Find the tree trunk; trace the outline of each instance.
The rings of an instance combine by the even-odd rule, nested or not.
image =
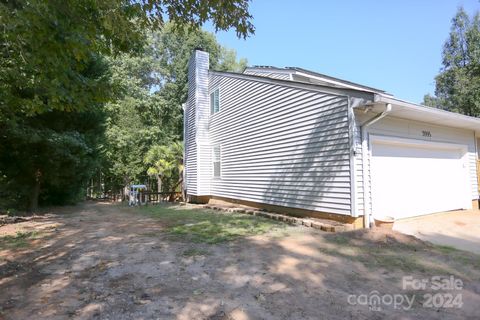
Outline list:
[[[38,207],[38,202],[40,191],[40,184],[41,174],[40,170],[37,170],[35,174],[35,182],[31,192],[28,206],[27,210],[29,213],[33,213],[37,211]]]
[[[124,176],[123,181],[124,179],[124,187],[122,189],[122,201],[129,201],[128,197],[129,199],[130,187],[129,189],[130,179],[128,177]]]
[[[185,184],[185,174],[184,170],[186,169],[181,169],[183,170],[180,170],[180,188],[182,199],[182,201],[187,201],[187,194]]]
[[[161,176],[159,175],[157,175],[157,192],[160,192],[158,193],[162,192],[162,183]]]

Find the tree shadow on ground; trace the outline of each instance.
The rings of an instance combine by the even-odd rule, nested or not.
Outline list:
[[[29,250],[16,252],[7,258],[10,262],[0,265],[0,270],[4,272],[7,265],[18,264],[13,273],[3,273],[0,281],[0,314],[7,319],[32,318],[46,319],[89,318],[132,319],[289,319],[400,319],[456,319],[478,318],[479,312],[477,306],[480,302],[480,257],[473,254],[436,247],[411,237],[392,232],[370,232],[360,231],[337,234],[326,234],[308,228],[288,227],[262,234],[214,244],[192,243],[183,237],[170,237],[162,220],[139,214],[133,209],[103,204],[89,204],[79,208],[80,213],[53,218],[60,225],[58,232]],[[458,276],[464,283],[462,293],[464,305],[461,309],[435,308],[423,308],[421,299],[423,292],[402,289],[402,277],[411,276],[417,280],[437,276]],[[411,310],[395,309],[390,305],[382,305],[381,310],[373,311],[366,305],[352,305],[348,300],[351,295],[369,294],[374,291],[383,294],[407,294],[419,296]]]

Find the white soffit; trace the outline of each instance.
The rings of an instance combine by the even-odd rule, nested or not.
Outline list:
[[[389,102],[392,106],[392,109],[388,116],[405,119],[434,124],[436,125],[466,129],[480,132],[480,118],[473,117],[460,114],[439,109],[411,103],[401,100],[381,95],[375,95],[375,102],[369,106],[373,112],[380,113],[385,110],[385,104]],[[360,106],[357,108],[365,108],[365,106]]]

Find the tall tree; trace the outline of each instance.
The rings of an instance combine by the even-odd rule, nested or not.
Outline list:
[[[424,100],[424,104],[436,107],[440,106],[445,109],[461,113],[472,116],[480,116],[480,16],[479,12],[475,13],[471,19],[462,7],[460,8],[455,16],[452,20],[451,30],[448,38],[444,45],[442,57],[442,62],[443,66],[439,75],[435,78],[436,82],[436,97],[426,96]]]
[[[163,25],[164,17],[181,25],[186,24],[193,28],[201,26],[206,20],[212,20],[216,29],[223,30],[233,27],[239,36],[245,37],[254,31],[248,9],[248,0],[197,1],[185,0],[114,0],[92,1],[30,0],[10,0],[0,3],[0,20],[4,27],[0,35],[0,101],[3,113],[6,109],[27,114],[38,113],[54,109],[68,111],[82,109],[90,95],[97,101],[102,101],[106,92],[82,76],[82,72],[87,66],[92,54],[139,51],[144,38],[146,27]]]
[[[200,46],[211,53],[211,66],[216,69],[234,71],[242,70],[246,65],[246,59],[237,60],[235,52],[218,44],[214,35],[208,32],[187,27],[180,28],[172,23],[167,23],[161,30],[150,35],[141,56],[122,54],[110,60],[112,74],[111,79],[121,89],[117,99],[107,105],[106,140],[104,144],[105,163],[103,171],[107,181],[107,189],[118,191],[133,182],[140,183],[146,179],[149,166],[143,160],[148,151],[162,145],[170,147],[174,142],[182,139],[183,114],[182,105],[187,99],[188,61],[194,49]],[[156,155],[161,159],[161,152]],[[149,160],[150,165],[155,161]]]
[[[145,157],[144,162],[148,165],[147,174],[151,176],[155,176],[157,180],[157,188],[158,192],[175,192],[175,190],[182,189],[181,185],[183,181],[183,143],[179,142],[175,142],[168,145],[154,145],[148,152]]]
[[[19,205],[34,212],[40,199],[43,204],[65,204],[79,199],[82,186],[99,165],[99,155],[98,142],[102,139],[104,115],[101,109],[93,109],[89,111],[64,113],[59,111],[46,112],[34,117],[19,118],[16,122],[5,122],[0,129],[0,185],[1,200],[11,199],[9,205]]]
[[[210,53],[210,68],[214,70],[225,71],[241,71],[247,66],[247,59],[241,59],[237,60],[236,52],[220,45],[213,34],[205,31],[197,30],[187,27],[180,27],[172,23],[165,25],[161,32],[156,34],[153,38],[153,45],[159,65],[159,75],[162,80],[162,84],[159,88],[158,94],[161,96],[167,107],[171,116],[171,122],[178,136],[181,137],[183,133],[182,126],[183,128],[182,104],[186,101],[188,93],[188,63],[192,53],[197,48],[201,48]]]
[[[174,159],[171,151],[168,146],[161,146],[155,145],[148,151],[143,161],[149,166],[147,170],[147,174],[156,177],[157,181],[157,191],[162,193],[162,180],[169,176],[173,170],[176,168]]]
[[[109,59],[112,83],[118,90],[116,99],[106,105],[107,118],[105,134],[106,138],[102,146],[103,150],[104,161],[102,170],[105,176],[107,190],[116,192],[133,181],[143,180],[142,177],[146,177],[143,161],[144,156],[152,144],[161,143],[168,139],[168,129],[161,125],[162,119],[166,118],[164,105],[159,97],[153,91],[160,81],[156,72],[158,68],[150,47],[145,45],[142,55],[121,54]]]
[[[7,0],[0,2],[0,20],[3,28],[0,37],[0,200],[7,194],[23,204],[27,199],[29,209],[35,209],[39,198],[51,202],[72,200],[88,178],[97,171],[99,160],[96,155],[101,142],[104,114],[103,106],[116,96],[114,88],[117,83],[110,81],[111,74],[105,66],[104,56],[116,56],[124,53],[137,54],[144,48],[146,31],[152,27],[158,29],[166,19],[197,28],[210,19],[217,30],[223,30],[233,27],[242,38],[254,31],[248,11],[248,0],[201,1],[197,0],[108,0],[100,1],[20,0]]]

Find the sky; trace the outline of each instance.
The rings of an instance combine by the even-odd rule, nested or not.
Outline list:
[[[215,33],[220,44],[236,50],[238,57],[247,58],[249,65],[296,66],[384,90],[403,100],[420,103],[426,93],[434,94],[435,86],[434,78],[440,72],[442,47],[449,34],[452,19],[460,5],[471,15],[480,9],[480,0],[404,0],[400,1],[386,0],[336,0],[325,1],[317,0],[252,0],[250,8],[256,33],[245,40],[237,38],[233,30]],[[212,26],[207,24],[206,29],[213,32]]]

